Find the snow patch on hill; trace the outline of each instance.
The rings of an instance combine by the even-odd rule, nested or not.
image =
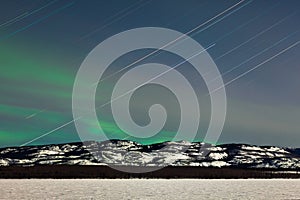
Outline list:
[[[299,149],[293,149],[270,146],[271,147],[264,146],[264,147],[242,144],[237,144],[213,145],[201,143],[192,143],[184,141],[176,142],[170,142],[148,145],[142,145],[132,141],[113,140],[102,142],[74,143],[66,144],[37,146],[15,147],[4,148],[0,149],[0,166],[8,166],[19,165],[23,166],[44,165],[119,165],[146,166],[165,166],[169,165],[176,166],[222,167],[261,168],[292,169],[300,169],[300,153]]]

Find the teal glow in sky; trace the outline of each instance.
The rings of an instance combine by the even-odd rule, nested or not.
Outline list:
[[[228,83],[259,64],[300,40],[299,24],[300,18],[300,2],[296,0],[264,0],[244,1],[237,7],[213,19],[213,17],[240,1],[200,1],[196,0],[184,1],[133,0],[125,1],[79,1],[59,0],[7,1],[2,2],[0,12],[0,146],[18,146],[44,134],[72,120],[72,91],[74,79],[82,61],[95,46],[110,36],[129,29],[149,26],[170,28],[184,33],[211,19],[202,29],[190,35],[204,47],[216,42],[214,47],[208,50],[223,75],[224,82]],[[299,146],[300,134],[300,64],[300,45],[296,45],[284,53],[243,76],[226,87],[228,102],[227,118],[219,143],[238,143],[265,144],[285,146]],[[100,123],[109,137],[116,139],[132,139],[144,143],[160,142],[170,140],[178,127],[178,101],[164,89],[150,86],[143,92],[137,91],[132,107],[133,117],[139,125],[147,124],[147,107],[154,103],[161,103],[169,109],[169,120],[164,130],[153,138],[139,139],[129,137],[115,125],[108,106],[99,111]],[[195,75],[187,63],[178,69],[189,78],[196,89],[199,98],[202,118],[197,139],[201,141],[207,128],[207,123],[210,116],[209,100],[206,96],[206,88],[203,82],[198,83],[199,77]],[[29,145],[80,141],[73,123],[31,143]],[[109,100],[114,83],[118,80],[121,74],[104,82],[97,90],[97,104],[101,104]],[[150,52],[146,51],[134,52],[117,60],[107,74],[112,73]],[[158,61],[172,66],[181,61],[174,56],[163,53],[144,61]],[[97,134],[97,130],[91,130],[92,134]]]

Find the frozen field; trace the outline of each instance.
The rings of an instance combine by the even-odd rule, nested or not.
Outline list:
[[[153,199],[157,200],[162,199],[240,199],[300,199],[300,180],[275,179],[267,180],[248,179],[240,180],[226,180],[184,179],[172,179],[168,180],[162,179],[122,179],[115,179],[113,180],[107,179],[29,179],[2,179],[0,182],[0,199]]]

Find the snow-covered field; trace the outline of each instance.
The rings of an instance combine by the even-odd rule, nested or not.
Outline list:
[[[236,180],[232,179],[228,180],[180,179],[172,179],[168,180],[156,179],[132,179],[126,180],[122,179],[71,179],[67,180],[63,179],[21,179],[23,180],[2,179],[0,182],[0,199],[110,199],[114,200],[129,199],[168,199],[172,200],[183,199],[195,200],[208,199],[270,199],[274,200],[279,199],[299,199],[300,180],[291,180],[281,179],[263,180],[255,179]]]

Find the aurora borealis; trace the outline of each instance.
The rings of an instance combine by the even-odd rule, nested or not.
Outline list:
[[[70,1],[66,0],[56,1],[43,0],[23,1],[1,1],[0,26],[0,146],[19,146],[67,122],[72,120],[72,94],[73,84],[77,71],[85,57],[98,43],[115,34],[132,28],[152,26],[170,28],[184,33],[240,1],[170,1],[143,0],[117,1]],[[300,44],[244,76],[226,87],[228,102],[226,122],[219,143],[239,142],[262,145],[299,146],[300,132],[300,105],[299,80],[300,68],[299,64]],[[201,30],[190,36],[206,47],[215,42],[215,46],[208,51],[220,70],[225,84],[299,40],[300,2],[296,0],[278,1],[264,0],[244,1],[240,7],[222,15],[209,23]],[[147,94],[137,91],[132,111],[137,114],[133,118],[140,124],[147,124],[147,109],[151,104],[161,102],[170,108],[170,119],[165,129],[153,138],[145,139],[128,138],[117,126],[110,115],[109,106],[99,111],[100,123],[109,137],[115,139],[132,139],[144,143],[168,141],[174,134],[178,125],[178,110],[174,109],[178,104],[167,90],[153,86],[146,87]],[[203,119],[200,124],[198,140],[202,140],[209,117],[209,102],[206,96],[206,89],[204,85],[198,85],[197,77],[187,64],[178,69],[191,79],[197,90]],[[73,123],[31,143],[29,145],[55,143],[80,141]],[[119,74],[104,82],[97,90],[97,103],[101,105],[109,99],[113,85],[120,76]],[[134,52],[117,60],[107,75],[122,68],[127,64],[150,52],[146,50],[142,52]],[[158,60],[173,66],[181,60],[164,52],[143,62]],[[91,130],[92,134],[97,134],[97,130]]]

